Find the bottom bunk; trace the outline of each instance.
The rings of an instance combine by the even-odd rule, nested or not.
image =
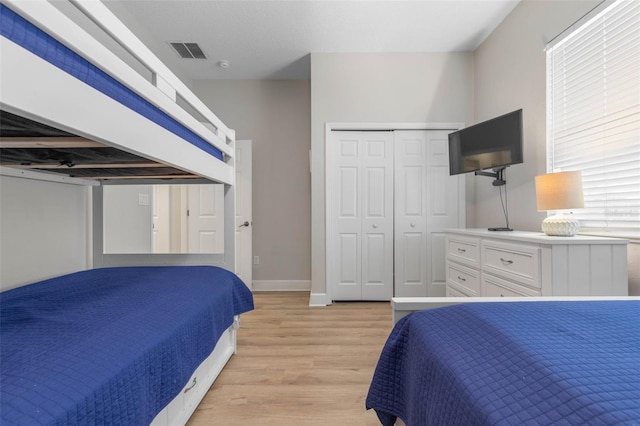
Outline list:
[[[235,349],[235,329],[238,315],[253,309],[252,294],[237,276],[223,269],[209,266],[130,267],[94,269],[51,279],[0,293],[0,418],[2,424],[150,424],[155,418],[156,424],[185,422],[197,404]]]
[[[408,425],[463,425],[538,424],[597,425],[634,424],[640,421],[640,302],[640,298],[627,297],[604,300],[575,300],[523,298],[519,300],[476,298],[397,298],[393,303],[398,320],[381,354],[367,395],[366,408],[375,410],[382,424],[389,426],[403,422]]]

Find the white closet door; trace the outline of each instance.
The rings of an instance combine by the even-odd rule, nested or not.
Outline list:
[[[427,265],[428,271],[427,292],[426,296],[446,296],[446,257],[445,229],[465,227],[464,196],[464,175],[450,176],[449,171],[448,136],[451,131],[428,131],[427,151],[428,172],[427,183],[428,198],[427,221]]]
[[[327,266],[327,278],[332,300],[389,300],[393,293],[393,144],[391,132],[332,132],[327,145]]]
[[[432,130],[428,131],[395,131],[395,297],[445,296],[445,229],[464,226],[462,213],[461,190],[462,178],[458,176],[449,176],[448,157],[448,131]]]
[[[361,190],[362,208],[362,300],[390,300],[393,295],[393,256],[394,214],[393,210],[394,200],[393,175],[393,132],[362,132],[362,145],[361,168],[363,175]]]
[[[427,262],[427,222],[428,196],[427,145],[428,139],[426,131],[395,131],[394,135],[395,163],[395,296],[406,297],[413,297],[426,296],[427,292],[428,273]]]

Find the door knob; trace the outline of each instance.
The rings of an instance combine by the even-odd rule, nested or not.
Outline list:
[[[371,226],[375,229],[379,228],[378,227],[378,225],[374,224]]]
[[[251,224],[247,221],[246,221],[239,226],[240,228],[243,227],[247,227]]]

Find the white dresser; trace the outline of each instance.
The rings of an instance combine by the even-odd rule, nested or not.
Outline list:
[[[623,239],[585,236],[563,237],[550,237],[541,232],[503,231],[489,231],[485,229],[447,229],[446,248],[446,278],[447,296],[586,296],[628,296],[627,249],[628,241]]]

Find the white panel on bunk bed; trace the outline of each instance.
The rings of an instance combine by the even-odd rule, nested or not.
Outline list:
[[[210,155],[206,155],[202,150],[89,86],[3,37],[0,42],[3,58],[1,65],[2,107],[10,111],[78,135],[114,146],[147,158],[174,166],[220,182],[232,183],[235,178],[233,168]],[[28,91],[23,87],[31,87]]]
[[[124,46],[142,63],[163,81],[161,89],[154,86],[53,6],[45,1],[20,2],[10,1],[11,7],[32,23],[49,33],[55,35],[57,39],[92,63],[97,64],[103,70],[179,121],[230,157],[234,155],[233,149],[226,142],[235,138],[233,130],[229,129],[125,26],[99,1],[79,0],[73,3],[86,14],[99,22],[99,26]],[[214,133],[179,106],[166,95],[169,85],[178,92],[182,98],[213,124],[220,134]]]

